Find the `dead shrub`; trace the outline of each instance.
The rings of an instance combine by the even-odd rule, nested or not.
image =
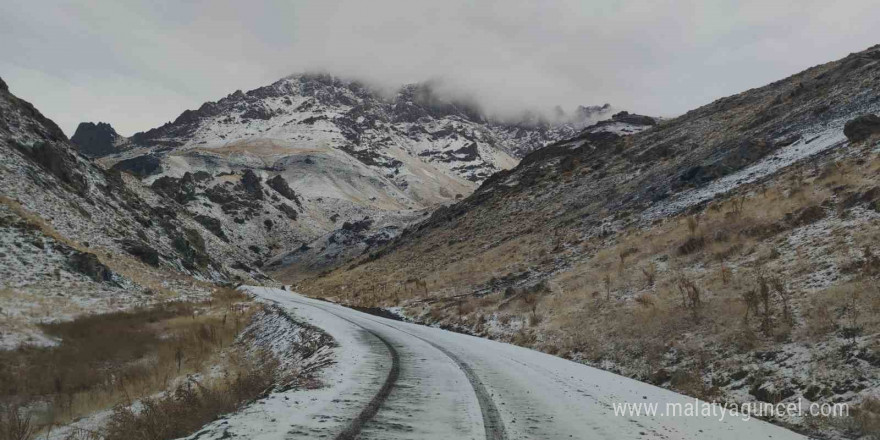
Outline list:
[[[542,321],[542,317],[537,314],[533,313],[529,315],[528,320],[528,326],[533,327],[537,326]]]
[[[724,340],[726,345],[734,347],[739,353],[744,353],[755,349],[758,345],[759,341],[757,336],[751,328],[750,326],[744,324],[732,329],[726,333]]]
[[[880,399],[873,397],[867,397],[857,406],[851,409],[850,417],[843,422],[849,425],[845,427],[859,438],[880,439]]]
[[[717,394],[717,390],[705,384],[699,372],[686,370],[676,370],[671,376],[670,383],[673,388],[687,395],[696,397],[702,399],[708,400]]]
[[[722,264],[719,270],[721,280],[723,285],[727,285],[731,280],[731,275],[732,273],[730,269],[723,264]]]
[[[515,334],[511,342],[515,345],[526,347],[530,347],[534,344],[537,339],[534,333],[525,329],[526,328],[521,328],[520,331]]]
[[[650,288],[654,286],[656,280],[657,268],[655,262],[649,262],[647,265],[640,268],[644,278],[646,286]]]
[[[627,258],[637,253],[639,249],[632,247],[623,249],[618,253],[619,261],[619,272],[623,271],[625,267],[625,263]]]
[[[687,226],[691,236],[694,236],[699,226],[699,217],[695,215],[693,216],[689,216],[687,219]]]
[[[641,294],[635,298],[635,302],[641,306],[648,308],[652,308],[655,307],[655,300],[653,296],[649,294]]]
[[[534,317],[536,315],[536,311],[540,301],[538,294],[534,293],[525,293],[522,298],[523,304],[527,307],[530,312],[530,315]]]
[[[511,320],[511,316],[507,314],[505,314],[498,317],[498,321],[501,325],[505,326],[509,325]]]
[[[836,328],[836,324],[830,309],[827,307],[814,304],[807,312],[805,318],[805,330],[808,335],[814,337],[825,335],[834,332]]]
[[[681,297],[683,309],[684,308],[691,311],[695,320],[699,320],[699,311],[702,306],[701,290],[697,285],[695,281],[680,273],[676,278],[675,285]]]
[[[691,236],[682,244],[678,247],[677,251],[679,255],[688,255],[692,254],[701,250],[705,247],[705,240],[703,236]]]
[[[31,422],[31,417],[27,410],[16,405],[4,405],[0,407],[0,440],[31,440],[35,435],[35,429]]]
[[[870,245],[865,245],[863,252],[862,275],[868,277],[880,274],[880,257],[876,256],[871,250]]]
[[[793,318],[791,314],[790,301],[791,296],[785,284],[780,277],[770,277],[770,282],[780,298],[783,308],[783,321],[786,326],[791,326],[794,322]]]

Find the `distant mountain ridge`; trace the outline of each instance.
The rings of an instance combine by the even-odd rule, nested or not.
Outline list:
[[[431,82],[403,86],[391,97],[357,82],[323,74],[290,75],[272,84],[246,92],[238,90],[221,99],[181,113],[175,120],[124,139],[105,124],[83,124],[79,145],[84,154],[104,153],[96,160],[104,166],[131,173],[163,191],[187,193],[176,198],[195,215],[211,223],[218,233],[253,252],[252,264],[305,264],[304,273],[324,270],[394,237],[406,226],[438,207],[466,197],[492,174],[516,166],[519,159],[549,143],[572,136],[601,119],[609,119],[616,110],[610,105],[581,107],[570,115],[560,112],[551,120],[535,112],[506,120],[491,118],[473,103],[443,97]],[[221,194],[228,188],[232,193],[245,176],[260,185],[281,181],[297,195],[298,203],[268,198],[248,198],[242,185],[241,197]],[[613,125],[621,133],[634,133],[650,126],[653,119],[631,122],[619,121]],[[262,186],[270,195],[280,197],[277,192]],[[366,226],[345,229],[345,223]]]

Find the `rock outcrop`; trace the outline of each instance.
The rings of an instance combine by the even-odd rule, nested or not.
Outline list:
[[[112,127],[110,124],[102,122],[95,123],[89,122],[84,122],[79,124],[74,134],[70,140],[77,148],[81,153],[89,157],[99,157],[108,155],[117,152],[117,145],[124,140]]]

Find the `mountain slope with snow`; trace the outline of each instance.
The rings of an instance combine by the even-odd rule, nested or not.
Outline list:
[[[612,117],[612,106],[581,107],[572,115],[552,123],[533,114],[504,122],[487,117],[475,105],[442,97],[430,82],[402,87],[393,97],[387,97],[359,83],[324,75],[294,75],[246,93],[239,91],[181,114],[176,121],[113,143],[114,152],[98,159],[104,166],[133,173],[152,186],[168,186],[168,191],[188,193],[177,198],[181,205],[215,229],[218,235],[252,252],[248,265],[261,266],[268,262],[304,276],[331,268],[387,241],[437,207],[465,198],[489,175],[514,167],[522,156],[548,143],[572,136],[598,120]],[[632,134],[654,124],[653,118],[633,118],[623,112],[610,129]],[[271,182],[288,188],[295,196],[285,196],[267,185]],[[345,225],[356,223],[365,226],[353,236]],[[244,177],[252,180],[253,191],[247,192]]]
[[[880,381],[878,354],[877,284],[880,273],[880,173],[880,94],[880,45],[758,88],[726,97],[631,136],[617,136],[611,122],[529,154],[513,169],[495,173],[464,201],[436,210],[429,219],[404,231],[397,239],[344,267],[298,283],[300,292],[366,307],[396,306],[418,321],[533,347],[700,397],[741,402],[788,403],[798,402],[841,403],[864,409],[867,418],[786,418],[779,420],[827,436],[845,436],[854,431],[871,433]],[[288,274],[281,270],[273,274],[282,281]]]
[[[51,345],[57,342],[43,337],[38,325],[47,321],[68,319],[86,313],[100,313],[156,303],[176,298],[203,298],[210,294],[209,284],[236,281],[269,281],[263,273],[239,263],[247,258],[246,252],[218,238],[194,217],[177,209],[175,201],[148,189],[142,183],[128,175],[102,169],[80,154],[57,126],[29,103],[11,93],[4,82],[0,80],[0,262],[0,291],[4,320],[0,330],[0,349],[17,347],[22,344]]]

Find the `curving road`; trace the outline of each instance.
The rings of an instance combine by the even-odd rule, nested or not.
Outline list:
[[[259,411],[244,412],[229,419],[223,437],[307,439],[616,439],[687,439],[792,439],[805,437],[765,422],[734,417],[664,416],[667,403],[694,405],[694,399],[627,378],[528,349],[433,328],[376,317],[330,303],[310,299],[278,289],[253,287],[248,288],[264,300],[275,302],[296,316],[330,333],[340,345],[335,350],[336,364],[324,371],[325,388],[270,396]],[[614,403],[658,403],[658,415],[615,415]]]

